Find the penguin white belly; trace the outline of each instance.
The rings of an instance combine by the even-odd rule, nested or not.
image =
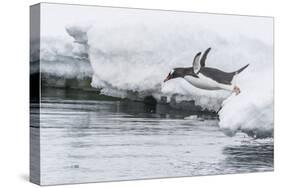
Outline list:
[[[191,76],[188,75],[184,77],[184,79],[194,86],[198,88],[209,90],[218,90],[223,89],[232,91],[233,90],[233,86],[219,83],[212,79],[207,77],[200,73],[198,74],[198,78]]]

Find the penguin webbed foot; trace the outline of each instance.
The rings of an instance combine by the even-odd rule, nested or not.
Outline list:
[[[241,92],[240,88],[238,86],[234,86],[233,91],[236,95],[240,94]]]

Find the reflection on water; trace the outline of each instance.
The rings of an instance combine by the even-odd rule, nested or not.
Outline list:
[[[195,116],[186,112],[174,111],[164,105],[157,105],[154,110],[142,103],[125,101],[113,101],[97,99],[85,100],[62,99],[58,97],[44,97],[41,106],[41,176],[42,184],[54,184],[88,182],[103,181],[136,179],[187,176],[262,171],[268,171],[273,170],[273,139],[255,140],[243,134],[238,134],[233,137],[227,137],[219,130],[217,119],[206,116]],[[34,127],[31,131],[38,128]]]

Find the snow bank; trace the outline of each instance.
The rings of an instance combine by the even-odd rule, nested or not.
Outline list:
[[[222,36],[218,33],[209,30],[205,28],[195,27],[185,24],[170,24],[168,28],[167,25],[154,22],[138,24],[128,23],[121,25],[95,25],[94,29],[89,30],[88,34],[90,50],[89,55],[94,72],[91,86],[101,88],[103,93],[108,95],[122,97],[128,97],[133,93],[137,93],[145,95],[152,95],[158,99],[163,95],[169,97],[178,93],[177,100],[194,100],[196,104],[210,110],[218,110],[223,102],[223,107],[219,112],[220,120],[219,125],[224,132],[229,135],[233,135],[238,131],[242,131],[254,136],[272,136],[273,128],[273,62],[273,47],[249,36]],[[203,51],[209,47],[213,47],[208,57],[206,65],[211,67],[215,67],[228,72],[234,71],[250,62],[250,66],[238,76],[235,82],[241,88],[242,92],[239,96],[234,96],[230,93],[226,91],[208,91],[199,89],[194,87],[181,78],[168,81],[164,85],[163,81],[171,69],[177,67],[187,67],[191,66],[194,55],[199,51]]]
[[[240,30],[229,25],[228,31],[226,26],[222,26],[221,30],[217,27],[211,27],[194,24],[178,19],[172,21],[163,19],[138,19],[116,20],[104,17],[101,21],[96,20],[91,27],[80,28],[75,26],[67,28],[67,33],[76,40],[53,40],[49,39],[43,42],[41,49],[42,54],[41,58],[47,62],[61,62],[61,57],[89,58],[93,70],[86,67],[82,71],[74,72],[84,66],[71,66],[71,72],[67,69],[68,62],[64,59],[65,64],[56,63],[43,67],[43,71],[52,72],[62,75],[78,75],[84,72],[92,75],[92,87],[99,88],[103,94],[113,96],[125,98],[143,97],[151,94],[159,101],[163,95],[169,98],[177,93],[176,101],[189,100],[194,100],[196,104],[210,110],[217,110],[222,106],[219,115],[220,121],[218,126],[228,135],[233,135],[238,131],[243,131],[250,135],[258,137],[268,137],[273,136],[273,41],[266,43],[264,39],[260,41],[259,36],[248,33],[230,32]],[[203,52],[209,47],[213,47],[207,58],[206,66],[218,68],[228,72],[234,71],[249,63],[249,67],[240,74],[235,81],[242,91],[237,97],[227,91],[209,91],[196,88],[180,78],[163,83],[163,81],[172,68],[179,67],[190,67],[195,54],[199,51]]]

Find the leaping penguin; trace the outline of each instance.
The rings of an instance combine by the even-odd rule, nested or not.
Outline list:
[[[248,64],[236,71],[228,73],[215,68],[207,67],[205,67],[205,63],[208,54],[211,49],[212,48],[208,48],[204,53],[201,59],[200,60],[201,52],[197,53],[194,58],[193,63],[193,67],[183,68],[174,68],[168,75],[164,81],[165,82],[171,79],[177,78],[179,77],[183,78],[191,84],[196,87],[201,89],[212,90],[219,90],[221,89],[235,92],[237,96],[240,92],[240,89],[233,81],[236,75],[237,75],[250,65]]]

